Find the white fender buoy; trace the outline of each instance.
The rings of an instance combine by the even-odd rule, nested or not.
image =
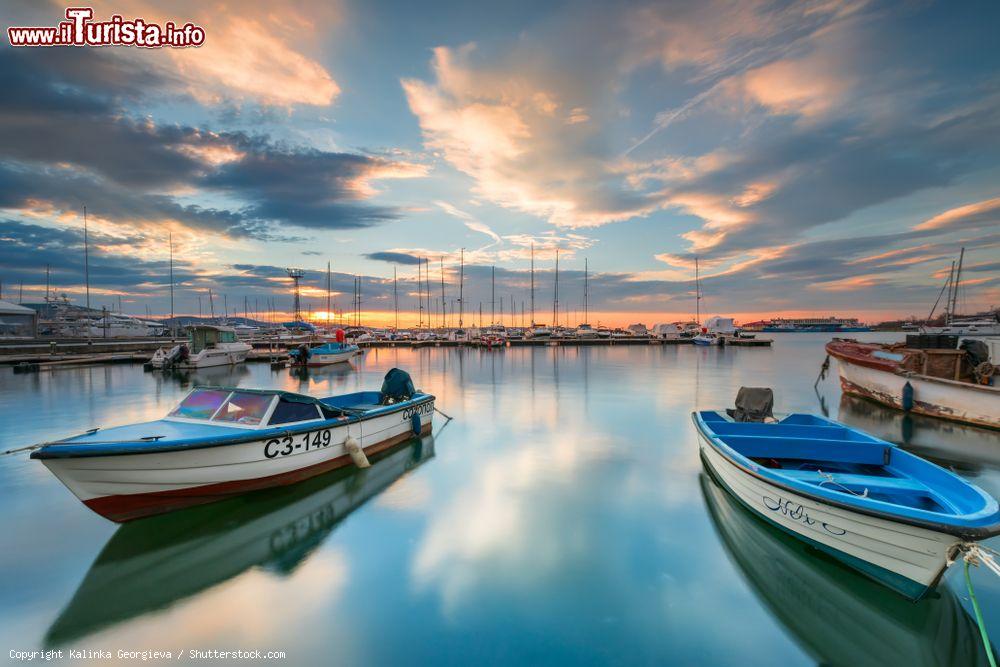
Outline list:
[[[357,440],[348,435],[343,444],[355,465],[359,468],[367,468],[371,465],[367,458],[367,457]]]

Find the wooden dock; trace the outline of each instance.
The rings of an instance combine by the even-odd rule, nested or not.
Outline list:
[[[132,340],[31,339],[0,342],[0,365],[14,365],[18,372],[32,372],[99,364],[130,363],[146,363],[156,349],[185,342],[181,339],[149,338]],[[672,346],[693,344],[690,339],[657,339],[646,335],[624,338],[519,338],[508,340],[503,347],[602,347],[649,345]],[[435,340],[419,341],[409,340],[357,342],[360,348],[465,348],[496,349],[479,340],[465,341]],[[288,348],[298,346],[304,341],[250,340],[254,348],[248,355],[247,362],[288,363]],[[726,337],[724,347],[771,347],[773,340],[764,338],[744,338]]]

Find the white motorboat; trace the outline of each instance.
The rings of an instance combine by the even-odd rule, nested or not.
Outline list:
[[[252,348],[249,344],[238,340],[234,328],[229,326],[199,324],[188,327],[189,337],[188,342],[169,348],[161,348],[156,351],[150,361],[150,366],[157,369],[172,368],[191,369],[238,364],[244,362]]]
[[[723,344],[724,340],[720,335],[710,332],[704,331],[696,335],[692,338],[692,342],[696,345],[703,346],[714,346]]]
[[[381,391],[359,392],[321,399],[282,391],[235,388],[196,388],[164,419],[100,430],[96,428],[81,435],[41,445],[30,457],[41,460],[84,504],[101,515],[119,522],[213,501],[247,491],[290,484],[354,462],[363,467],[368,462],[364,457],[431,430],[435,396],[416,391],[407,373],[393,368],[387,375]]]
[[[936,327],[924,327],[922,331],[929,334],[936,334],[966,336],[976,337],[989,336],[1000,336],[1000,323],[995,319],[979,318],[973,319],[956,319],[949,322],[946,326]]]
[[[155,336],[158,331],[142,320],[119,313],[109,313],[104,317],[90,320],[88,328],[88,335],[92,337],[119,338]]]
[[[552,337],[553,333],[552,329],[543,324],[533,324],[532,328],[527,332],[526,337],[536,339],[546,339]]]
[[[357,345],[340,342],[328,342],[312,348],[305,344],[289,351],[289,355],[292,359],[292,366],[303,366],[314,367],[323,366],[346,362],[362,353]]]

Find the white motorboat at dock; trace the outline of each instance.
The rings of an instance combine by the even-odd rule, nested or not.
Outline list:
[[[150,367],[154,369],[174,368],[187,369],[202,368],[216,366],[233,365],[244,362],[253,346],[237,338],[237,334],[234,328],[228,326],[199,324],[188,327],[189,341],[170,348],[160,348],[154,354],[149,363]]]

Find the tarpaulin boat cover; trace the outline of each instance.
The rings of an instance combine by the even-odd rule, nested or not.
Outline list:
[[[975,367],[984,362],[990,361],[989,349],[985,342],[979,340],[967,339],[962,341],[959,349],[964,350],[969,358],[971,365]]]
[[[738,422],[762,422],[767,418],[773,418],[773,390],[769,388],[740,387],[735,401],[736,409],[727,409],[727,414]]]
[[[386,373],[381,390],[383,404],[388,404],[410,399],[416,392],[410,375],[401,369],[394,368]]]

